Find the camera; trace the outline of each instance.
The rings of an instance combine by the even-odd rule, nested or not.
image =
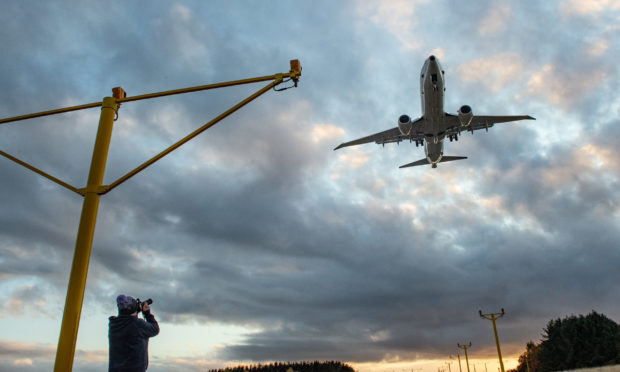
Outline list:
[[[143,307],[144,303],[151,305],[153,302],[154,301],[150,298],[144,301],[142,301],[138,298],[136,298],[137,307],[139,311],[143,311]]]

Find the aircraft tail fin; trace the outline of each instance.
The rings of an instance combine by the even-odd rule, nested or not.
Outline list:
[[[406,164],[399,167],[399,168],[414,167],[412,166],[426,165],[430,164],[428,160],[424,158],[411,163]],[[459,156],[443,156],[439,162],[445,162],[458,160],[467,159],[467,157]],[[435,168],[437,164],[433,164],[433,168]]]

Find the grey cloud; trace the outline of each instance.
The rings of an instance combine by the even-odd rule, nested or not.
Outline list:
[[[0,367],[2,370],[19,371],[40,371],[53,369],[53,361],[55,354],[55,346],[48,345],[37,343],[21,343],[1,340],[0,343]],[[107,364],[107,352],[98,350],[94,351],[77,349],[76,352],[76,361],[74,364],[74,370],[86,372],[102,370]]]
[[[518,353],[526,341],[537,337],[548,318],[595,309],[617,320],[617,218],[617,162],[598,168],[587,163],[573,164],[581,144],[591,143],[617,155],[617,120],[591,119],[608,109],[608,103],[584,95],[569,113],[581,118],[584,135],[579,141],[550,146],[541,154],[535,126],[563,125],[540,118],[533,98],[509,103],[504,95],[523,94],[523,83],[495,96],[463,84],[453,72],[461,62],[509,50],[524,56],[524,76],[551,62],[563,64],[568,73],[580,73],[589,60],[569,57],[564,52],[576,35],[559,40],[556,33],[524,29],[520,38],[509,24],[504,45],[474,38],[476,23],[486,8],[454,9],[438,26],[423,18],[418,26],[422,38],[446,50],[449,82],[447,95],[453,104],[479,102],[480,110],[504,108],[537,116],[539,121],[503,125],[446,146],[446,153],[471,156],[468,160],[431,169],[398,170],[396,166],[422,156],[422,150],[404,143],[396,149],[366,145],[371,161],[357,169],[338,169],[341,178],[331,179],[326,170],[340,166],[334,144],[310,140],[314,124],[338,124],[352,138],[393,126],[399,113],[419,114],[417,74],[427,51],[398,51],[396,42],[377,29],[368,34],[348,3],[345,8],[308,6],[261,9],[244,3],[206,9],[186,3],[195,13],[185,17],[171,5],[161,3],[138,18],[133,7],[112,7],[113,16],[97,18],[77,3],[74,10],[49,6],[50,22],[38,17],[20,43],[4,37],[8,58],[1,62],[0,80],[5,88],[0,109],[6,116],[55,107],[69,99],[78,103],[98,100],[119,84],[133,94],[286,71],[289,58],[300,58],[304,69],[299,88],[279,93],[270,92],[102,198],[85,302],[111,308],[118,292],[156,300],[153,308],[162,324],[193,322],[244,325],[259,329],[238,344],[226,345],[219,356],[225,360],[322,359],[377,361],[397,355],[402,359],[446,356],[460,342],[474,342],[478,355],[493,355],[490,327],[476,312],[506,310],[499,333],[509,352]],[[81,198],[1,159],[0,275],[10,279],[35,277],[49,282],[59,298],[63,296],[80,212]],[[106,180],[112,181],[251,92],[259,85],[122,105],[115,127]],[[81,187],[85,181],[98,114],[95,108],[87,113],[0,126],[0,146]],[[5,28],[15,30],[35,12],[10,5]],[[465,34],[472,38],[450,37],[442,44],[432,31],[450,24],[448,35]],[[532,13],[528,4],[513,8],[514,21]],[[573,32],[555,18],[553,26],[563,35]],[[549,21],[557,10],[548,7],[539,16]],[[549,176],[566,176],[557,186],[546,181]],[[275,11],[276,19],[253,16],[264,11]],[[601,89],[613,99],[611,83],[605,82]],[[618,71],[606,66],[612,83]],[[459,22],[459,14],[469,17],[472,22]],[[46,32],[60,26],[60,36]],[[21,45],[33,45],[31,56]]]

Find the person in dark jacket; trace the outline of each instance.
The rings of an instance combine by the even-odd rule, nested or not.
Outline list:
[[[150,312],[150,306],[146,303],[141,303],[141,310],[137,300],[129,296],[121,295],[117,296],[117,303],[119,315],[109,317],[109,372],[144,372],[148,367],[148,341],[150,337],[156,336],[159,332],[159,326],[155,318]],[[144,320],[138,318],[138,311],[142,311]]]

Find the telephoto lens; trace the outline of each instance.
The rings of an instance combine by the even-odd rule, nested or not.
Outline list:
[[[141,312],[143,309],[143,304],[145,303],[149,305],[151,305],[153,302],[154,301],[150,298],[143,302],[138,298],[136,300],[138,308]]]

